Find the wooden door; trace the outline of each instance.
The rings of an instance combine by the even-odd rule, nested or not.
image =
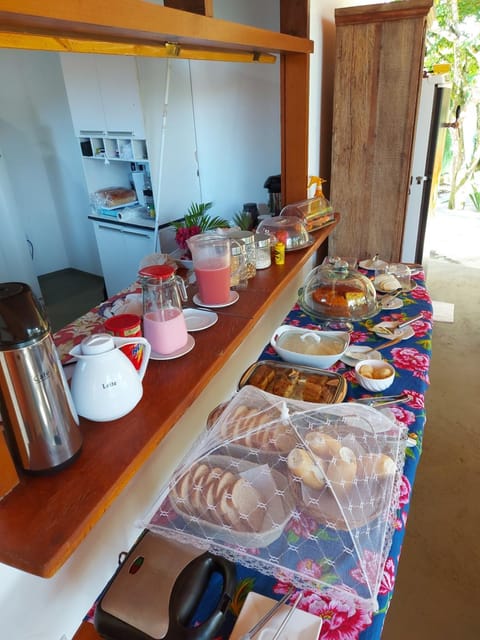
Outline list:
[[[365,258],[379,253],[384,260],[395,262],[400,260],[418,99],[423,67],[425,30],[432,0],[414,0],[393,3],[341,9],[334,11],[337,30],[331,182],[330,197],[333,207],[342,214],[342,221],[329,240],[329,254]]]

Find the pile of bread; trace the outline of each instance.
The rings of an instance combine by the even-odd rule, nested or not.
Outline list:
[[[228,419],[221,423],[221,434],[225,441],[231,441],[235,444],[265,452],[281,453],[290,451],[295,444],[295,438],[290,426],[282,420],[278,409],[274,407],[266,410],[262,410],[256,407],[243,404],[239,404],[233,410]]]
[[[385,274],[380,274],[375,277],[374,284],[380,291],[390,293],[403,288],[399,280],[392,274],[383,273]]]
[[[292,475],[311,489],[319,491],[324,489],[328,480],[334,490],[343,493],[349,491],[357,479],[364,480],[370,478],[378,479],[384,477],[394,475],[396,468],[394,460],[388,455],[381,453],[366,453],[358,457],[350,447],[344,446],[340,440],[318,430],[314,430],[306,433],[305,440],[308,449],[296,447],[288,455],[287,464]]]
[[[195,464],[179,479],[170,493],[170,499],[179,511],[212,524],[225,526],[239,532],[261,532],[265,514],[265,506],[259,493],[252,484],[235,472],[210,463],[206,460]]]
[[[323,374],[305,374],[300,369],[292,367],[276,367],[267,363],[260,363],[248,378],[246,383],[278,396],[317,403],[331,403],[336,401],[341,381],[339,376]]]

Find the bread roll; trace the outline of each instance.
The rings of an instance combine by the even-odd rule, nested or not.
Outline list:
[[[339,488],[341,487],[346,490],[350,488],[356,476],[357,470],[357,463],[355,455],[353,451],[347,447],[341,447],[337,456],[332,459],[327,468],[327,476],[330,482],[332,483],[334,492],[338,492]]]
[[[314,454],[323,459],[329,460],[333,457],[337,457],[342,446],[340,441],[322,432],[316,430],[307,433],[305,437],[306,442]]]
[[[393,459],[388,455],[381,453],[378,454],[374,453],[366,454],[359,458],[359,476],[363,478],[367,478],[375,476],[382,478],[387,476],[394,475],[396,471],[396,465]]]
[[[298,448],[294,448],[289,454],[287,460],[287,464],[292,474],[302,480],[308,486],[313,489],[319,490],[323,489],[325,485],[324,474],[324,462],[318,458],[314,460],[306,450]]]

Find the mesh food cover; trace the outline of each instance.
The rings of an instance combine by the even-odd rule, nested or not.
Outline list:
[[[172,476],[141,525],[155,532],[203,548],[261,572],[292,583],[299,588],[326,591],[362,601],[364,607],[374,608],[386,557],[392,538],[407,436],[406,428],[393,422],[378,410],[355,403],[320,405],[283,399],[247,385],[231,399],[194,444]]]

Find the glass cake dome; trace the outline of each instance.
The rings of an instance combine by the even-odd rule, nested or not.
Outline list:
[[[373,283],[365,276],[353,269],[349,268],[348,264],[340,259],[328,264],[324,264],[313,269],[308,275],[303,286],[298,292],[299,298],[298,302],[303,311],[313,318],[321,320],[335,320],[343,322],[348,322],[366,319],[375,315],[380,309]]]

